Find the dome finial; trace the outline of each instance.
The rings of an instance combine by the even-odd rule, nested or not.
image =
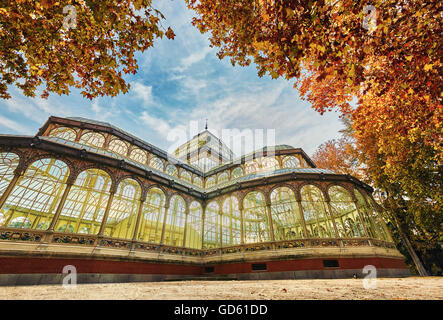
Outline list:
[[[206,121],[205,130],[208,130],[208,120],[206,117]]]

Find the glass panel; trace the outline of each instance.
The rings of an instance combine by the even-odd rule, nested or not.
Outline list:
[[[258,171],[258,166],[256,162],[254,161],[250,161],[245,164],[245,173],[248,174],[252,174]]]
[[[209,177],[206,181],[206,188],[210,188],[214,186],[215,186],[216,182],[215,177]]]
[[[178,172],[176,167],[174,165],[170,164],[166,167],[165,173],[166,172],[168,175],[177,177],[178,176]]]
[[[105,138],[102,134],[94,132],[85,132],[80,139],[79,143],[85,145],[94,147],[98,148],[102,148],[105,142]]]
[[[128,152],[128,144],[125,142],[121,140],[117,139],[113,139],[109,144],[109,145],[108,149],[111,151],[126,157]]]
[[[299,159],[295,156],[286,156],[283,160],[283,168],[300,168],[301,166]]]
[[[109,191],[112,183],[111,179],[107,173],[101,170],[95,169],[89,169],[80,173],[70,191],[60,215],[59,220],[55,228],[56,231],[81,233],[90,234],[98,234],[108,201],[109,197]]]
[[[20,159],[18,155],[14,153],[6,152],[2,152],[0,155],[0,198],[9,185],[13,178],[15,169],[18,167]]]
[[[231,175],[232,178],[230,179],[232,180],[243,176],[243,169],[240,167],[235,168],[232,172]]]
[[[164,244],[168,245],[177,246],[183,246],[184,231],[186,215],[186,204],[184,200],[181,196],[175,195],[170,199],[170,205],[168,211],[166,220],[165,233]]]
[[[301,202],[304,216],[309,237],[322,238],[335,237],[334,228],[329,214],[327,210],[327,205],[320,189],[312,185],[305,185],[301,190]]]
[[[371,213],[372,213],[373,220],[378,231],[379,238],[386,241],[392,241],[390,234],[386,225],[382,218],[380,213],[378,212],[376,204],[372,197],[368,195],[366,195],[366,199],[369,204],[369,208]]]
[[[369,234],[369,237],[380,239],[380,237],[378,233],[378,229],[375,224],[373,220],[372,214],[367,205],[362,195],[359,190],[355,189],[354,188],[355,198],[356,196],[358,207],[359,205],[360,212],[363,217],[364,223],[367,230]]]
[[[190,248],[201,249],[202,247],[202,216],[203,211],[201,206],[199,202],[193,201],[190,206],[190,210],[187,221],[186,230],[186,247]]]
[[[66,186],[65,184],[69,175],[69,168],[63,161],[47,158],[36,161],[28,167],[24,175],[18,182],[11,194],[8,198],[2,210],[6,224],[10,227],[40,229],[47,229],[51,221],[60,201]]]
[[[136,148],[131,151],[130,158],[131,159],[142,164],[146,164],[147,162],[147,157],[146,152],[138,148]]]
[[[127,239],[132,239],[134,232],[140,197],[141,197],[141,188],[137,181],[130,179],[124,179],[119,185],[114,197],[106,224],[105,229],[105,235],[112,237]]]
[[[222,226],[222,242],[223,246],[228,246],[239,245],[241,242],[241,219],[238,201],[236,197],[232,196],[225,200],[223,205]]]
[[[245,197],[244,202],[244,223],[245,243],[256,243],[270,241],[268,216],[266,210],[266,204],[265,199],[262,193],[258,192],[251,192]]]
[[[271,210],[274,229],[274,235],[276,241],[304,238],[303,227],[301,220],[301,216],[298,205],[296,202],[295,196],[292,190],[287,187],[280,187],[272,191],[271,196]]]
[[[182,170],[180,177],[181,179],[190,183],[191,183],[191,175],[186,171]]]
[[[204,241],[203,248],[206,249],[212,248],[216,248],[220,247],[219,242],[220,244],[220,222],[219,205],[213,201],[207,205],[204,223]]]
[[[143,208],[143,212],[140,224],[139,232],[138,236],[138,240],[143,241],[154,243],[160,243],[163,226],[164,218],[164,214],[165,196],[162,190],[157,188],[151,188],[148,192],[147,198],[144,204]]]
[[[74,129],[66,127],[60,127],[52,130],[51,131],[49,135],[49,136],[53,137],[57,137],[66,140],[71,141],[75,141],[77,134],[77,133]]]
[[[261,159],[261,170],[264,171],[271,171],[275,170],[280,169],[280,167],[278,161],[273,157],[265,157]]]
[[[330,201],[332,210],[340,237],[346,237],[350,238],[355,237],[363,237],[365,233],[364,234],[364,229],[358,215],[357,209],[348,191],[344,188],[340,186],[331,186],[328,191],[331,202]]]
[[[194,182],[194,186],[195,185],[202,188],[203,187],[203,183],[201,178],[199,177],[194,177],[193,184]]]
[[[155,157],[152,157],[149,162],[149,166],[159,171],[163,171],[163,163],[159,158]]]
[[[229,178],[228,173],[224,172],[222,173],[218,176],[218,184],[220,184],[229,180]]]

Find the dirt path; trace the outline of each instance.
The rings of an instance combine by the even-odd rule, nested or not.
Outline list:
[[[423,278],[412,277],[408,278],[381,278],[376,280],[377,289],[364,289],[362,279],[301,280],[235,281],[197,281],[109,284],[81,284],[69,289],[57,285],[39,286],[0,287],[0,299],[51,299],[62,300],[79,299],[83,300],[106,299],[145,299],[162,300],[175,299],[180,300],[195,299],[204,300],[227,299],[264,299],[268,300],[275,299],[287,299],[291,300],[308,299],[358,299],[430,299],[443,300],[443,277],[429,277]]]

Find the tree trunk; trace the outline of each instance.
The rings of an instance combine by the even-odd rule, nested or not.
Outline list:
[[[390,215],[393,219],[395,226],[398,230],[401,238],[406,247],[407,250],[410,255],[417,270],[420,276],[428,276],[427,272],[412,246],[408,238],[404,233],[401,228],[400,224],[399,224],[396,216],[395,215],[390,213]]]

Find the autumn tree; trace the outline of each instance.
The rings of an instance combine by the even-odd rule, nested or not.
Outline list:
[[[165,35],[171,39],[175,38],[171,28],[165,29],[161,23],[164,16],[152,6],[151,0],[125,0],[115,1],[69,0],[0,0],[0,98],[10,98],[7,86],[16,85],[27,96],[34,96],[37,88],[42,85],[43,97],[47,97],[49,93],[68,94],[71,87],[79,88],[85,97],[90,98],[106,95],[114,96],[121,92],[127,93],[129,86],[122,77],[126,74],[135,74],[138,68],[135,52],[143,52],[154,45],[154,40]]]
[[[442,21],[442,1],[404,0],[374,0],[368,3],[348,0],[327,1],[284,0],[188,0],[188,6],[197,13],[193,23],[202,32],[210,32],[211,46],[220,47],[218,55],[222,58],[229,57],[232,63],[245,66],[255,62],[260,76],[267,74],[274,78],[293,79],[294,85],[316,110],[322,113],[334,109],[351,120],[361,163],[367,167],[368,176],[376,188],[384,189],[390,202],[385,203],[401,227],[417,248],[420,244],[437,249],[443,239],[442,233],[443,201],[441,196],[442,180],[443,141],[442,100]]]

